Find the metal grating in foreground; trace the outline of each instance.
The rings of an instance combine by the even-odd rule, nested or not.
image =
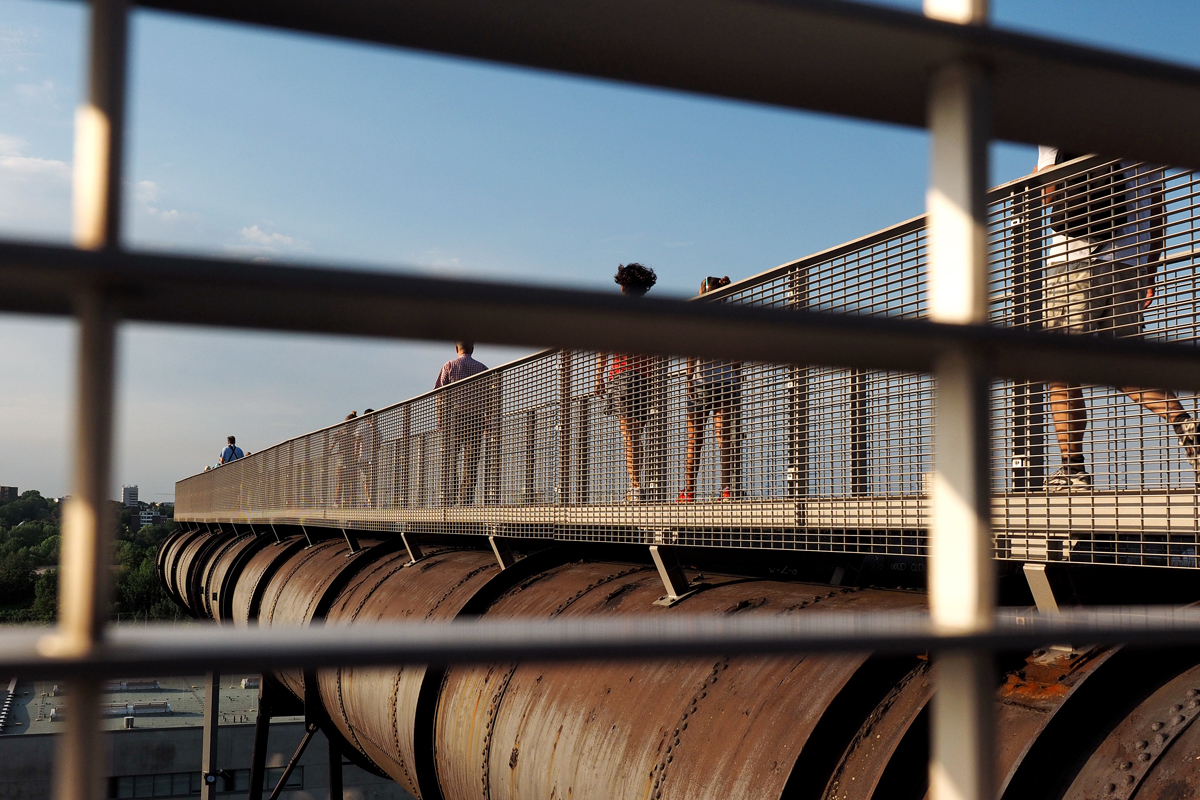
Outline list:
[[[615,386],[611,354],[600,369],[596,352],[554,351],[538,354],[361,418],[288,441],[245,459],[183,480],[177,486],[177,518],[194,522],[322,525],[384,531],[482,532],[575,539],[923,555],[933,441],[933,380],[928,375],[755,363],[709,363],[652,357],[628,359],[634,378]],[[1187,342],[1197,338],[1197,173],[1094,158],[1082,158],[999,187],[989,194],[991,320],[997,325],[1100,333]],[[1114,388],[1084,387],[1088,426],[1082,447],[1094,489],[1049,493],[1045,483],[1060,463],[1047,384],[994,382],[991,402],[994,529],[1000,558],[1195,567],[1200,514],[1195,475],[1176,433],[1157,415]],[[917,218],[708,294],[713,301],[914,319],[926,316],[925,218]],[[1117,249],[1127,267],[1101,266],[1083,302],[1063,291],[1063,271],[1077,269],[1082,247]],[[1162,407],[1172,414],[1195,408],[1190,394]],[[694,479],[689,480],[688,448],[697,454]]]

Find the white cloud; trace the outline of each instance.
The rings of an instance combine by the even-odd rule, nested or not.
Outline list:
[[[172,222],[182,219],[187,215],[175,209],[163,209],[158,206],[161,194],[160,189],[155,181],[143,180],[137,183],[134,188],[134,195],[139,211],[146,216],[165,222]]]
[[[64,161],[32,157],[14,156],[0,157],[0,170],[3,170],[11,176],[46,176],[54,179],[67,180],[70,176],[70,166]]]
[[[240,242],[226,244],[224,249],[228,253],[250,257],[254,261],[268,261],[274,256],[289,252],[305,251],[311,248],[307,241],[280,233],[262,229],[259,224],[241,228],[239,234]]]
[[[457,274],[462,273],[464,266],[461,259],[440,248],[435,247],[425,251],[416,261],[416,265],[434,273]]]
[[[144,180],[137,183],[135,189],[135,196],[140,203],[148,204],[157,202],[159,195],[159,190],[156,182],[152,181]]]
[[[294,238],[277,233],[267,233],[261,230],[257,224],[253,226],[242,228],[241,235],[244,240],[253,244],[263,246],[292,246],[295,242]]]
[[[27,144],[22,138],[0,134],[0,156],[18,155]]]
[[[71,165],[66,161],[29,154],[29,143],[18,137],[0,134],[0,228],[6,233],[14,233],[21,236],[68,236],[70,227]]]
[[[37,102],[48,102],[53,100],[62,87],[52,79],[44,79],[39,82],[21,83],[14,85],[13,89],[18,96],[25,100]]]

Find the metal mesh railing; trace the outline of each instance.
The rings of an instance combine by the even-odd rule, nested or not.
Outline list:
[[[907,554],[923,554],[933,445],[933,381],[926,375],[848,369],[645,357],[599,367],[597,353],[553,351],[524,359],[361,418],[295,439],[177,484],[177,516],[193,521],[340,525],[375,530],[511,531],[556,537]],[[1074,388],[996,381],[991,397],[994,522],[999,556],[1195,567],[1200,510],[1186,443],[1163,417],[1179,424],[1194,406],[1194,397],[1142,392],[1141,404],[1117,388]],[[997,325],[1188,341],[1197,336],[1195,172],[1092,158],[1082,159],[996,188],[989,197],[991,321]],[[925,226],[921,217],[731,286],[706,300],[914,319],[926,314]],[[1086,433],[1067,436],[1066,453],[1082,455],[1091,488],[1075,477],[1065,491],[1053,491],[1061,458],[1054,421],[1055,406],[1068,409],[1079,432],[1086,408]]]

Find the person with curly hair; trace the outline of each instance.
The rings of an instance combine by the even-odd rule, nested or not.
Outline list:
[[[618,419],[624,442],[625,458],[629,484],[628,502],[640,502],[643,497],[641,479],[643,456],[643,430],[649,414],[649,390],[652,362],[651,357],[631,354],[611,354],[602,351],[597,358],[595,393],[605,398],[605,413]],[[642,297],[656,284],[657,278],[653,269],[639,263],[620,264],[613,281],[621,287],[622,294],[628,297]]]

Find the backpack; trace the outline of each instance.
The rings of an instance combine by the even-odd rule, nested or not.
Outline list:
[[[1122,169],[1118,163],[1072,176],[1051,186],[1049,225],[1055,233],[1075,238],[1084,238],[1094,241],[1107,241],[1115,237],[1130,222],[1130,212],[1126,197],[1127,188]],[[1077,158],[1078,154],[1069,153],[1059,150],[1055,158],[1055,166]]]

